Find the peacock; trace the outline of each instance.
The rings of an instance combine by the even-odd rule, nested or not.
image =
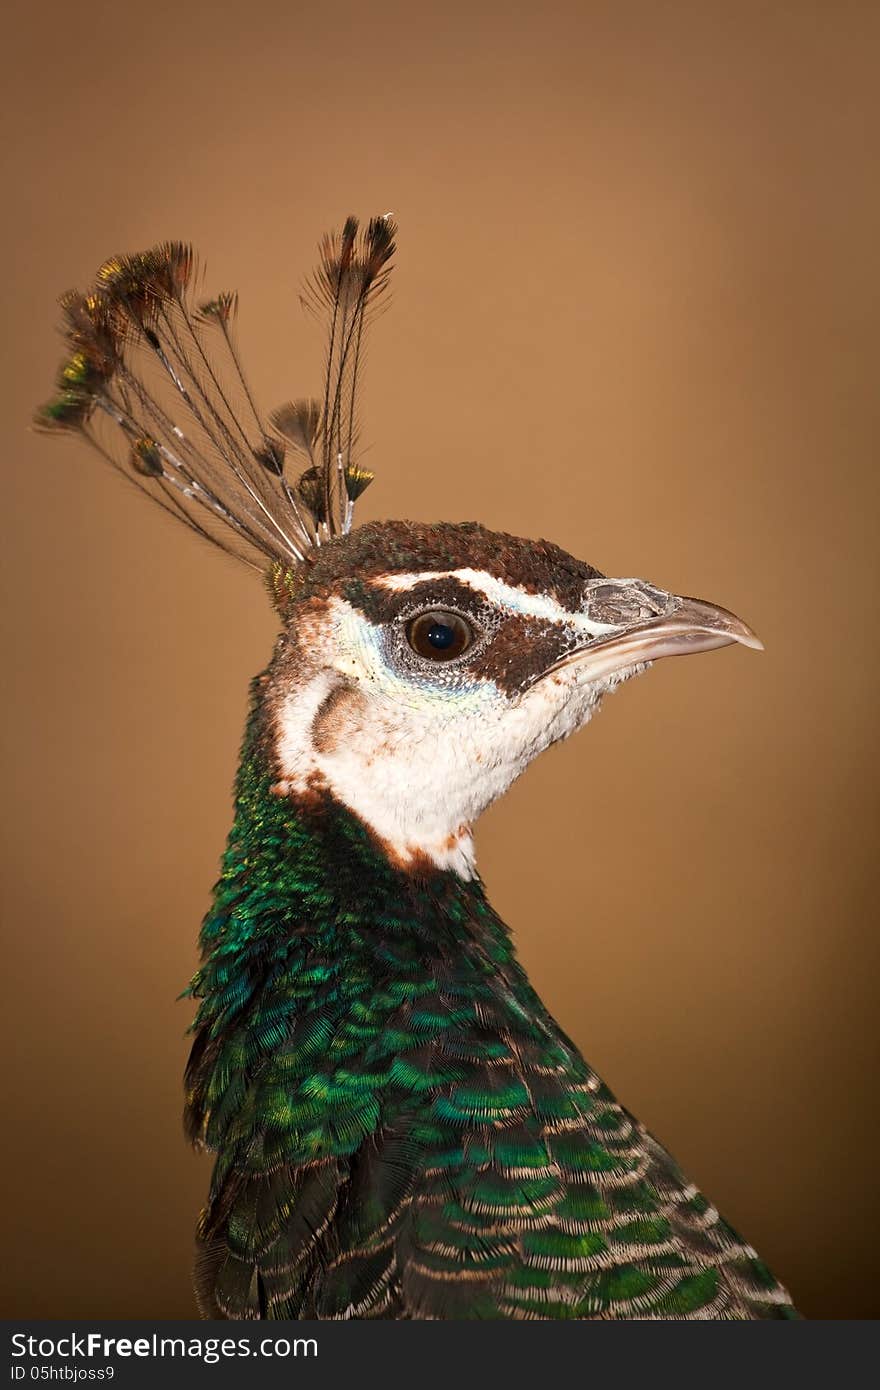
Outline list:
[[[61,298],[65,353],[54,396],[36,415],[41,429],[83,436],[115,470],[204,538],[262,575],[281,628],[266,670],[253,681],[227,850],[200,937],[200,965],[187,991],[196,1002],[185,1088],[185,1129],[192,1143],[215,1156],[209,1195],[197,1227],[194,1285],[200,1314],[221,1319],[788,1319],[796,1316],[789,1293],[587,1063],[535,993],[475,868],[472,826],[539,753],[587,724],[605,695],[659,658],[760,641],[733,613],[636,578],[610,578],[551,543],[493,532],[476,523],[375,522],[353,529],[353,507],[374,476],[362,463],[360,404],[366,334],[386,304],[398,232],[389,214],[326,234],[300,299],[327,336],[320,392],[261,414],[235,342],[236,293],[204,298],[193,248],[177,241],[104,262],[91,289]]]

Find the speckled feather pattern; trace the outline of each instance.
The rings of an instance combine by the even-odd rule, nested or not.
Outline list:
[[[788,1295],[657,1144],[618,1103],[545,1010],[516,959],[509,933],[490,906],[480,883],[427,869],[422,876],[394,869],[357,818],[323,795],[309,803],[275,795],[257,681],[238,782],[235,819],[213,905],[202,930],[203,964],[191,987],[199,1003],[187,1080],[187,1123],[194,1140],[218,1154],[209,1202],[200,1222],[196,1288],[203,1314],[232,1318],[783,1318],[795,1316]]]

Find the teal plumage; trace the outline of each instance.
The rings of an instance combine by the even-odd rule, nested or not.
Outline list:
[[[417,878],[394,869],[351,813],[329,801],[302,810],[274,794],[263,738],[259,681],[237,787],[236,815],[212,909],[202,929],[203,964],[191,987],[200,1002],[187,1081],[189,1133],[219,1156],[201,1227],[197,1283],[203,1313],[223,1317],[542,1318],[648,1317],[781,1318],[794,1316],[788,1297],[763,1265],[679,1172],[671,1158],[621,1107],[547,1013],[517,962],[509,932],[493,911],[478,880],[465,883],[448,872]]]
[[[193,1141],[216,1156],[210,1195],[199,1224],[196,1290],[202,1314],[229,1318],[554,1319],[794,1318],[790,1296],[595,1074],[534,993],[475,870],[471,825],[543,749],[583,728],[608,692],[658,658],[736,643],[759,648],[755,634],[727,610],[632,579],[611,579],[545,541],[526,541],[469,524],[375,523],[352,532],[354,503],[373,478],[358,460],[363,334],[386,291],[396,232],[387,216],[325,238],[306,298],[328,327],[322,392],[261,416],[232,340],[236,294],[192,302],[193,251],[178,241],[105,262],[91,291],[62,299],[66,357],[39,427],[78,435],[162,507],[263,575],[282,624],[271,665],[255,683],[236,791],[235,817],[190,993],[198,1002],[186,1082],[186,1128]]]

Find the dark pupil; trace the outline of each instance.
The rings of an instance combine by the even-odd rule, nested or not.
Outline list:
[[[452,613],[441,611],[433,611],[416,616],[407,626],[407,636],[411,647],[421,656],[436,661],[451,661],[468,649],[473,639],[473,633],[467,621]]]
[[[426,635],[429,643],[438,650],[446,650],[453,644],[456,638],[456,631],[450,626],[442,623],[436,622],[430,626]]]

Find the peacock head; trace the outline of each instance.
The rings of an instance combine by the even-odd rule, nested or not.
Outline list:
[[[383,523],[366,526],[324,547],[306,574],[286,589],[285,625],[269,675],[267,694],[276,794],[297,797],[322,792],[345,805],[365,823],[395,862],[410,868],[430,866],[473,875],[472,828],[476,819],[544,749],[584,726],[606,693],[660,657],[703,651],[735,642],[760,649],[760,641],[740,619],[713,604],[673,595],[641,579],[610,579],[551,544],[515,538],[474,525]]]
[[[326,325],[325,368],[318,397],[293,399],[264,418],[256,404],[235,344],[236,293],[195,298],[198,276],[192,247],[175,241],[106,261],[89,291],[62,298],[62,327],[66,346],[53,397],[36,415],[39,428],[81,436],[133,483],[201,536],[267,576],[285,625],[265,686],[269,741],[277,795],[334,797],[362,819],[396,862],[473,874],[471,825],[540,752],[586,723],[606,692],[659,657],[703,650],[733,642],[758,647],[760,642],[738,618],[714,605],[676,596],[638,579],[612,580],[549,543],[520,540],[473,525],[372,524],[352,532],[354,507],[374,475],[361,465],[359,403],[364,335],[385,302],[397,238],[394,221],[386,214],[362,224],[353,216],[321,242],[317,268],[304,287],[304,302]]]

